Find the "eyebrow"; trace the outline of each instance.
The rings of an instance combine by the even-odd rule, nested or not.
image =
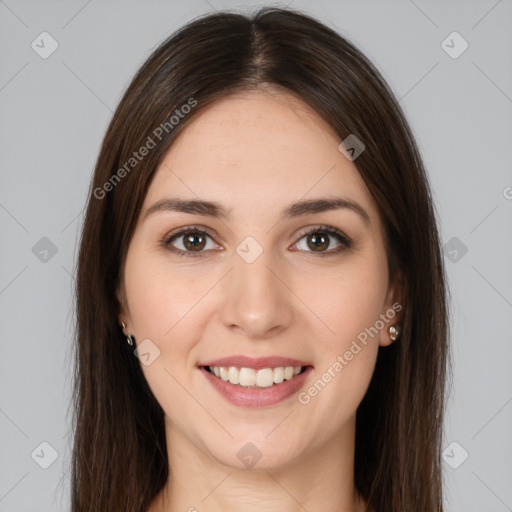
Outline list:
[[[315,214],[338,209],[346,209],[357,213],[364,221],[368,226],[370,223],[370,216],[362,206],[356,202],[347,198],[335,197],[327,197],[300,201],[290,205],[283,210],[280,221],[309,214]],[[232,212],[223,207],[221,204],[211,201],[191,199],[165,198],[158,201],[148,208],[144,214],[144,220],[157,213],[171,211],[194,214],[229,220]]]

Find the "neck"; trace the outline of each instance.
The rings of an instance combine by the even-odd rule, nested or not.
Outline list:
[[[354,485],[353,465],[354,457],[355,420],[351,422],[338,436],[310,449],[284,466],[242,470],[224,465],[210,455],[206,448],[201,449],[165,417],[170,474],[167,484],[151,506],[148,512],[201,512],[222,510],[226,512],[238,511],[255,512],[264,509],[269,512],[303,512],[307,510],[323,510],[337,512],[364,512],[366,503],[358,494]]]

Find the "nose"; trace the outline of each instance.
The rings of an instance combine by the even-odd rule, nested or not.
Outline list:
[[[223,293],[225,298],[222,304],[220,313],[223,324],[229,329],[239,331],[246,337],[252,339],[267,339],[277,335],[291,324],[293,317],[293,294],[290,290],[284,270],[271,259],[271,250],[265,250],[256,260],[250,263],[237,255],[234,256],[234,267],[226,277]]]

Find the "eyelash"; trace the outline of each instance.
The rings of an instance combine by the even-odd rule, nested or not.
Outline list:
[[[352,247],[352,241],[342,232],[336,228],[324,225],[303,231],[299,234],[299,238],[296,243],[309,234],[320,233],[335,237],[341,244],[338,248],[332,250],[315,253],[314,251],[306,251],[323,257],[334,256]],[[167,235],[160,242],[166,249],[180,257],[190,257],[194,258],[203,256],[206,251],[200,251],[196,252],[183,250],[174,248],[169,244],[173,241],[181,236],[193,233],[197,233],[213,238],[210,234],[199,227],[193,226],[189,226],[178,232]]]

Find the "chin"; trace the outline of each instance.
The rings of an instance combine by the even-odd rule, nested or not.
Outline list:
[[[245,436],[226,439],[224,444],[216,442],[210,447],[206,443],[206,446],[212,457],[220,463],[228,467],[244,471],[250,470],[255,471],[274,471],[284,469],[295,463],[299,454],[300,449],[302,452],[303,442],[291,445],[289,435],[286,439],[276,436],[274,440],[269,440],[264,433],[260,437],[253,434],[250,436]]]

